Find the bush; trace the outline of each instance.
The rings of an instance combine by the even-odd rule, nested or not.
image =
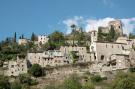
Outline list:
[[[11,84],[11,89],[22,89],[21,83],[18,81],[16,81]]]
[[[118,73],[112,83],[111,89],[135,89],[135,75],[131,73],[126,73],[120,72],[122,73]]]
[[[30,85],[32,80],[30,76],[27,74],[21,74],[20,76],[19,74],[19,79],[21,84],[26,84]]]
[[[94,83],[93,85],[91,82],[89,82],[85,83],[85,85],[81,88],[84,89],[95,89]]]
[[[32,74],[34,77],[38,77],[42,76],[43,70],[42,72],[42,68],[39,64],[36,64],[32,65],[32,66],[29,71],[31,75]]]
[[[0,89],[10,89],[10,84],[8,78],[3,76],[0,76]]]
[[[63,85],[64,89],[81,89],[82,87],[80,82],[79,81],[79,77],[78,79],[77,75],[74,74],[72,75],[67,79],[66,78]]]
[[[135,72],[135,68],[129,68],[130,73],[131,72]]]
[[[101,76],[99,75],[95,75],[91,77],[91,81],[94,83],[101,82],[102,80]]]

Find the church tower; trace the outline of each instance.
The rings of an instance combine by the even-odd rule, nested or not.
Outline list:
[[[91,43],[93,43],[97,41],[98,33],[96,30],[92,30],[94,31],[91,31]]]

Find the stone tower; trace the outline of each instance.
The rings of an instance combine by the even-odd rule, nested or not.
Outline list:
[[[119,36],[123,36],[123,33],[122,24],[120,20],[116,20],[114,21],[110,21],[109,24],[109,28],[110,30],[111,26],[113,26],[115,31]]]
[[[96,42],[97,41],[98,33],[96,30],[92,30],[94,31],[91,31],[91,43]]]

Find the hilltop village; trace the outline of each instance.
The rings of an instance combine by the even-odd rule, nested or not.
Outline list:
[[[30,68],[35,64],[37,64],[41,66],[45,71],[46,77],[53,78],[65,77],[65,76],[73,73],[82,74],[87,72],[94,75],[98,74],[102,77],[110,77],[108,73],[114,72],[119,70],[126,71],[130,68],[135,68],[135,36],[132,34],[123,34],[122,24],[120,20],[115,20],[109,22],[107,27],[99,27],[97,31],[93,29],[88,32],[84,32],[82,28],[77,26],[73,24],[71,27],[72,31],[70,34],[66,35],[60,32],[56,31],[48,36],[44,35],[37,35],[33,32],[30,40],[24,37],[24,35],[20,36],[20,37],[17,42],[16,39],[16,32],[14,37],[12,38],[8,38],[4,41],[1,42],[1,48],[0,46],[1,55],[0,53],[1,64],[4,72],[2,73],[6,76],[15,77],[20,75],[21,74],[26,74],[28,73]],[[74,66],[71,65],[76,65]]]

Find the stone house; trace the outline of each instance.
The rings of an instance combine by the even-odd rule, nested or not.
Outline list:
[[[4,71],[4,75],[9,76],[19,76],[17,75],[21,74],[27,73],[28,68],[27,70],[27,60],[26,59],[17,57],[17,60],[12,60],[4,63],[3,67],[5,70]]]
[[[42,67],[51,66],[56,66],[63,65],[68,63],[68,59],[67,61],[66,59],[61,51],[57,50],[49,50],[47,51],[41,52],[29,53],[27,54],[27,58],[30,63],[33,64],[38,64],[42,66]]]
[[[79,57],[79,61],[82,62],[90,62],[91,61],[90,57],[90,53],[87,52],[87,48],[86,47],[72,46],[61,46],[60,51],[65,54],[63,55],[67,57],[72,53],[70,52],[76,52]],[[69,59],[71,59],[70,57]]]
[[[24,38],[23,39],[19,39],[18,42],[19,45],[25,45],[30,41],[28,39]]]
[[[41,45],[39,44],[44,44],[48,42],[49,38],[47,36],[43,35],[39,35],[38,38],[38,44]]]
[[[98,42],[97,37],[97,33],[96,31],[92,31],[91,34],[91,41],[90,50],[91,56],[91,60],[93,63],[90,68],[90,72],[93,73],[101,73],[107,71],[111,71],[115,70],[126,69],[130,67],[130,59],[129,54],[130,54],[132,50],[132,46],[131,44],[123,43],[110,43],[102,42]]]

